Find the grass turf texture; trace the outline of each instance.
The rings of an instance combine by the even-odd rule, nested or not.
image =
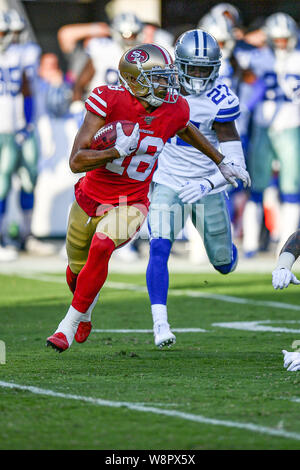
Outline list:
[[[299,311],[247,304],[243,305],[216,300],[183,296],[168,296],[169,320],[173,328],[204,328],[206,333],[177,333],[177,343],[171,349],[159,350],[155,348],[152,333],[92,333],[86,343],[80,345],[74,342],[70,350],[60,354],[45,346],[46,338],[53,332],[64,315],[71,300],[71,295],[63,282],[45,282],[12,276],[0,276],[1,338],[6,343],[6,364],[0,366],[0,380],[64,393],[115,401],[138,403],[168,410],[174,410],[203,416],[207,418],[253,424],[300,433],[299,419],[300,403],[290,402],[290,398],[299,396],[300,373],[289,373],[283,367],[281,349],[291,350],[291,343],[300,337],[297,333],[259,332],[235,330],[211,326],[217,322],[274,320],[273,326],[280,326],[275,320],[299,320]],[[241,429],[192,422],[176,417],[163,416],[121,408],[111,408],[73,400],[36,395],[24,390],[0,388],[0,449],[261,449],[300,449],[300,440],[268,435]],[[299,288],[292,286],[282,292],[274,292],[270,275],[234,273],[224,277],[218,274],[171,274],[169,287],[245,298],[262,301],[268,300],[299,305]],[[146,293],[104,287],[93,315],[93,329],[152,329],[149,300]],[[107,281],[145,285],[144,276],[112,274]],[[298,324],[281,323],[288,328],[300,328]]]

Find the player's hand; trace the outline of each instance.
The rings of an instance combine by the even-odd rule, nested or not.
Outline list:
[[[123,131],[122,125],[118,122],[116,125],[117,136],[116,141],[114,146],[119,153],[121,157],[124,157],[131,154],[131,153],[135,151],[138,145],[139,137],[139,125],[140,124],[136,123],[131,135],[127,136]]]
[[[203,179],[196,181],[189,181],[184,184],[179,191],[179,197],[183,203],[193,203],[199,200],[206,195],[212,190],[212,186],[208,180]]]
[[[219,170],[223,175],[225,179],[235,187],[238,187],[237,179],[241,179],[243,183],[244,188],[251,186],[251,180],[249,175],[246,169],[225,157],[222,161],[218,166]]]
[[[300,282],[297,278],[289,269],[285,268],[276,268],[272,273],[272,284],[275,290],[276,289],[280,289],[287,288],[290,283],[295,284],[300,284]]]
[[[289,371],[296,371],[300,370],[300,353],[298,352],[289,352],[285,350],[282,350],[282,352],[284,356],[284,368],[288,369],[286,370]]]

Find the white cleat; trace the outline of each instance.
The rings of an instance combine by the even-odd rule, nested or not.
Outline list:
[[[174,344],[176,343],[176,339],[175,335],[171,332],[169,324],[167,322],[165,323],[155,324],[154,327],[154,339],[155,345],[159,347],[161,349],[166,346],[171,347],[173,343]]]

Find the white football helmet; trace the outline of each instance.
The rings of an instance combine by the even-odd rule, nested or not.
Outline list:
[[[135,14],[130,12],[126,12],[115,16],[111,24],[112,35],[114,40],[124,47],[132,47],[140,42],[139,40],[139,36],[143,28],[143,24]]]
[[[233,31],[232,24],[225,16],[219,15],[213,15],[209,13],[199,20],[198,27],[206,31],[212,35],[218,42],[220,46],[222,54],[222,59],[227,59],[230,57],[235,46],[235,40]]]
[[[296,46],[298,39],[298,28],[296,23],[294,19],[288,14],[279,12],[280,13],[275,13],[269,16],[266,20],[264,28],[268,40],[271,47],[275,49],[277,48],[276,44],[273,40],[280,39],[287,39],[287,50],[289,51],[293,50]]]
[[[11,39],[9,28],[9,19],[5,11],[0,11],[0,52],[4,52],[10,43]]]
[[[241,24],[241,15],[239,9],[233,5],[229,3],[220,3],[211,8],[211,9],[209,13],[215,16],[223,16],[229,20],[230,20],[233,26],[233,27],[238,26]]]
[[[200,94],[212,87],[215,81],[218,76],[221,63],[221,52],[218,43],[214,37],[207,32],[201,29],[195,29],[183,33],[178,39],[175,44],[175,63],[178,69],[178,78],[180,83],[189,94]],[[207,73],[200,76],[192,73],[194,67],[197,68],[207,68]]]
[[[141,44],[143,45],[133,47],[123,54],[119,63],[119,75],[120,81],[127,90],[136,97],[146,101],[151,105],[156,107],[160,106],[163,102],[171,103],[175,103],[178,98],[179,85],[176,79],[176,70],[171,56],[167,50],[160,46],[153,44]],[[160,79],[163,79],[164,84],[161,83]]]

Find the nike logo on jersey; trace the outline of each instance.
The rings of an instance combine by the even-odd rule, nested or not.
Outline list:
[[[99,88],[97,88],[97,91],[99,95],[103,92],[103,90],[101,91],[100,92]]]
[[[231,104],[235,101],[235,98],[231,99],[233,100],[228,100],[228,104],[230,105]]]

